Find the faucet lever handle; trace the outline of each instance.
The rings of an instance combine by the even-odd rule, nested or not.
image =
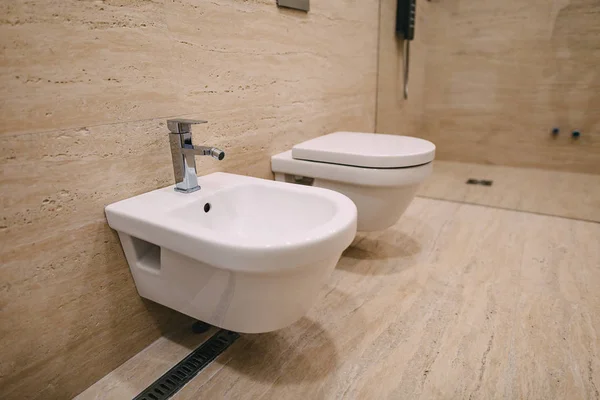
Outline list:
[[[182,119],[168,119],[167,122],[167,126],[171,133],[176,134],[182,134],[191,132],[191,125],[208,123],[204,120]]]

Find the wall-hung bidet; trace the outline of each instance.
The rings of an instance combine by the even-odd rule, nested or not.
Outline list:
[[[405,136],[351,132],[335,132],[296,145],[290,150],[272,157],[272,170],[277,181],[327,188],[341,193],[351,198],[358,208],[358,230],[371,231],[384,229],[396,223],[414,197],[419,185],[432,172],[432,164],[435,154],[435,145],[427,140]]]
[[[235,331],[252,333],[272,331],[289,325],[305,314],[314,301],[319,290],[337,263],[343,250],[351,243],[356,232],[356,207],[347,197],[329,190],[294,185],[226,173],[214,173],[195,179],[199,190],[182,191],[180,187],[172,186],[147,193],[106,206],[106,214],[110,226],[117,230],[138,291],[141,296],[216,326]]]

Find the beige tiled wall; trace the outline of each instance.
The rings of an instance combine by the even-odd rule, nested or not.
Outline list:
[[[377,125],[378,131],[407,132],[436,142],[438,159],[476,163],[520,166],[600,174],[600,33],[598,19],[600,4],[597,0],[533,0],[529,1],[463,0],[418,1],[416,37],[412,47],[410,98],[406,102],[401,97],[401,68],[395,66],[403,60],[394,47],[393,31],[395,0],[382,0],[382,7],[391,10],[382,14],[379,90]],[[555,125],[563,130],[556,139],[550,133]],[[581,137],[574,141],[569,133],[576,129],[581,131]]]
[[[415,38],[410,44],[408,87],[408,99],[404,99],[404,41],[397,39],[395,34],[396,20],[397,0],[381,0],[379,34],[377,110],[376,123],[377,132],[413,136],[422,136],[421,131],[423,124],[424,113],[423,92],[426,49],[422,40],[426,26],[424,18],[428,6],[425,1],[417,1],[415,32]]]
[[[68,0],[1,1],[0,40],[3,55],[0,61],[0,127],[2,178],[0,329],[0,391],[4,398],[68,398],[78,393],[154,340],[162,333],[188,322],[188,318],[138,297],[116,235],[107,225],[102,208],[109,203],[173,183],[165,120],[169,115],[206,118],[210,123],[194,130],[197,141],[222,147],[228,155],[224,161],[198,158],[200,174],[218,170],[270,178],[270,155],[289,148],[293,143],[336,130],[373,130],[375,121],[378,1],[313,0],[309,14],[276,8],[275,1],[129,0],[82,1]]]

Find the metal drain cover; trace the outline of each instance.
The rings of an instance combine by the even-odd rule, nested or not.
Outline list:
[[[224,330],[220,330],[162,376],[135,397],[134,400],[163,400],[168,399],[172,396],[191,380],[203,369],[211,363],[214,359],[228,348],[240,335],[235,332]]]
[[[492,180],[481,180],[470,178],[464,183],[468,184],[477,185],[477,184],[485,186],[492,186],[493,182]]]

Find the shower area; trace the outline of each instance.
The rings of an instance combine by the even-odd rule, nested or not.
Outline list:
[[[525,2],[515,0],[499,1],[443,0],[417,1],[414,39],[410,44],[410,59],[406,62],[406,43],[402,34],[397,35],[397,10],[409,2],[401,0],[382,0],[380,8],[377,114],[376,131],[422,137],[436,143],[437,150],[434,176],[421,192],[422,196],[488,205],[600,222],[600,80],[600,0],[536,0]],[[404,98],[406,63],[409,67],[408,98]]]

